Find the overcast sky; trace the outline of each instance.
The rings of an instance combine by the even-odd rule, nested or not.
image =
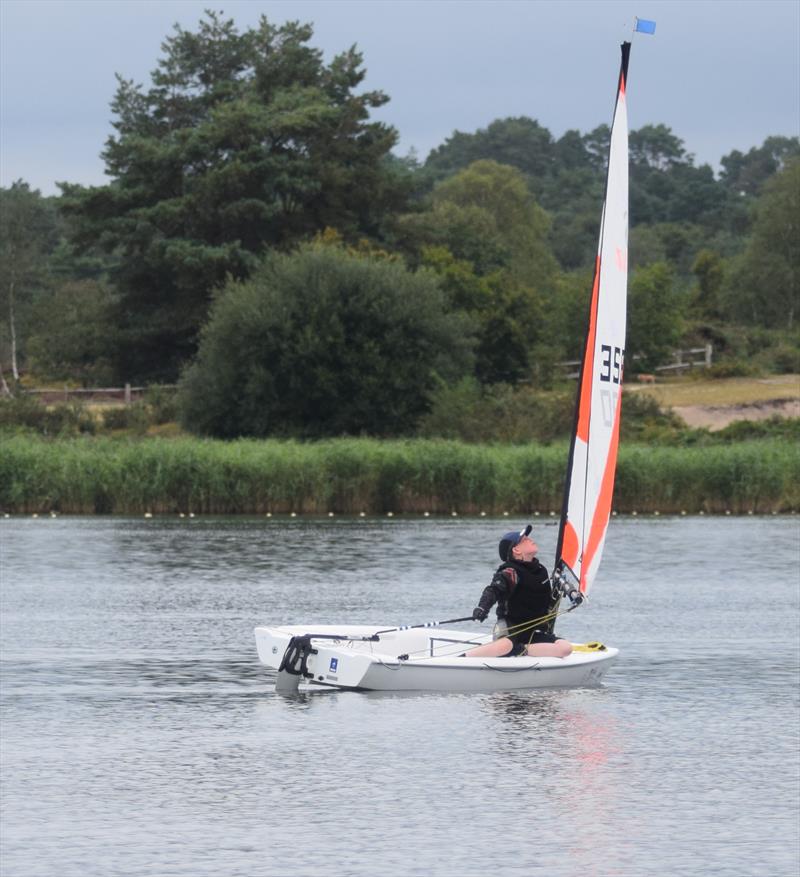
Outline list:
[[[634,16],[657,21],[656,36],[635,35],[629,70],[629,112],[631,129],[664,122],[697,160],[718,169],[720,158],[734,149],[746,151],[771,135],[800,135],[800,0],[483,0],[138,0],[0,0],[0,185],[22,178],[46,194],[57,193],[56,180],[100,185],[107,180],[99,154],[111,129],[109,104],[115,91],[115,71],[146,85],[160,55],[160,44],[176,22],[193,31],[206,6],[222,10],[242,28],[255,24],[262,13],[275,23],[296,19],[315,23],[314,45],[323,50],[326,60],[355,43],[363,53],[368,74],[365,87],[383,89],[392,100],[374,116],[395,126],[399,132],[398,155],[415,148],[421,160],[455,131],[473,132],[500,117],[525,115],[536,119],[557,137],[570,128],[585,132],[610,121],[619,62],[618,44],[631,36]]]

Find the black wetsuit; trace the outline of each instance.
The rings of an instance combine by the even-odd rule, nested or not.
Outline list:
[[[524,646],[532,642],[555,642],[557,637],[547,631],[547,622],[543,621],[531,629],[530,622],[547,615],[550,610],[552,595],[547,569],[535,558],[529,563],[514,561],[503,563],[496,571],[491,582],[483,591],[478,606],[487,611],[497,602],[497,619],[504,621],[511,632],[509,635],[515,645],[512,654],[524,654]],[[525,628],[514,632],[517,625]]]

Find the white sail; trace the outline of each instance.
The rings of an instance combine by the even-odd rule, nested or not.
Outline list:
[[[556,558],[556,569],[565,572],[565,567],[572,572],[583,594],[588,591],[597,572],[602,554],[610,514],[617,457],[626,326],[628,239],[628,130],[626,96],[627,67],[630,43],[622,44],[622,61],[610,143],[608,173],[592,292],[589,324],[578,390],[575,425],[572,439]]]

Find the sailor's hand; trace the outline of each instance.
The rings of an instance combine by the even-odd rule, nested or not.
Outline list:
[[[472,614],[472,619],[476,621],[483,622],[487,617],[489,611],[479,606],[473,609]]]

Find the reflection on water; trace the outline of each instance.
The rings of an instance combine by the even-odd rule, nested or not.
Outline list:
[[[576,640],[602,639],[623,650],[601,689],[465,694],[304,691],[289,697],[274,693],[274,675],[257,665],[252,626],[299,621],[400,624],[468,614],[495,564],[495,542],[508,521],[360,521],[271,522],[248,520],[139,521],[63,519],[0,522],[2,658],[2,843],[0,870],[4,875],[238,875],[395,874],[451,877],[485,872],[555,877],[664,874],[795,875],[798,853],[798,589],[767,602],[752,582],[796,580],[798,527],[791,518],[614,520],[592,605],[565,618],[560,631]],[[538,528],[543,557],[552,556],[556,528]],[[303,549],[310,536],[321,553],[309,557]]]

